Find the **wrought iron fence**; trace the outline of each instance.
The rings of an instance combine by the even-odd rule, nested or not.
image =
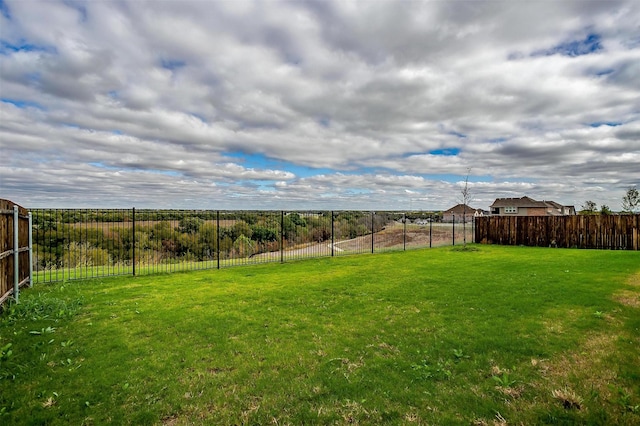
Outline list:
[[[378,252],[445,245],[463,244],[463,231],[466,227],[466,241],[471,243],[473,236],[473,223],[437,223],[438,216],[420,212],[306,211],[237,211],[201,210],[76,209],[34,209],[33,214],[33,262],[35,283],[118,275],[132,275],[202,269],[212,269],[238,265],[285,261],[304,258]]]

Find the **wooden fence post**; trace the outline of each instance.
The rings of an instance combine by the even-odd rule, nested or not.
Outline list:
[[[14,205],[13,210],[13,245],[14,267],[14,281],[13,296],[17,304],[19,301],[19,239],[19,210],[17,205]]]

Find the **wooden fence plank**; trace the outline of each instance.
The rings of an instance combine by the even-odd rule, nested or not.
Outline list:
[[[14,207],[14,203],[8,200],[0,199],[0,253],[10,252],[10,254],[0,258],[0,303],[8,298],[13,293],[14,281]],[[18,244],[20,249],[18,253],[19,266],[18,283],[24,283],[28,281],[30,271],[29,264],[29,226],[28,211],[24,208],[18,205]]]
[[[516,245],[571,248],[630,250],[640,250],[640,213],[635,215],[551,216],[498,216],[480,217],[476,219],[476,230],[475,241],[486,244]]]

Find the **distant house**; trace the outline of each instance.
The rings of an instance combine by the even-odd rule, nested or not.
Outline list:
[[[575,215],[576,213],[574,206],[565,206],[553,201],[538,201],[526,196],[519,198],[497,198],[490,207],[490,211],[491,215],[506,216],[556,216]]]
[[[463,222],[463,217],[465,222],[472,222],[474,218],[480,216],[484,216],[485,212],[481,209],[473,208],[467,205],[459,204],[443,212],[443,222]]]

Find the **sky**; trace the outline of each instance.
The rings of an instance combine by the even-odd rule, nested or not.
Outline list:
[[[472,207],[487,209],[496,198],[527,196],[578,207],[590,200],[619,211],[627,188],[640,185],[640,1],[624,1],[397,1],[99,0],[0,0],[0,196],[29,208],[124,208],[338,210],[441,210],[459,204],[466,179]]]

